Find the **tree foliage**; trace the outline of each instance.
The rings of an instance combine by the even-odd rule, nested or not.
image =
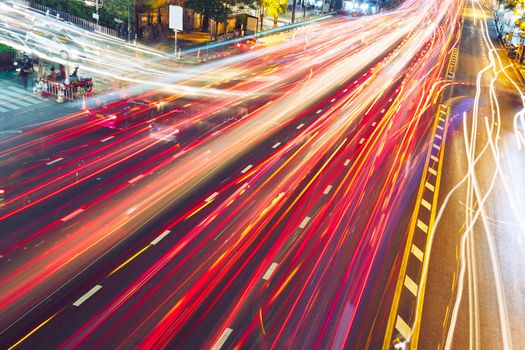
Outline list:
[[[284,14],[287,12],[288,8],[288,0],[260,0],[260,6],[263,8],[266,15],[273,17],[274,21],[274,26],[276,26],[279,15]]]

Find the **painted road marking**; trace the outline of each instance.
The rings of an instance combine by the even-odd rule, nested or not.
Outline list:
[[[440,150],[440,146],[436,144],[433,144],[433,148],[437,149],[439,151]]]
[[[49,166],[50,165],[54,164],[63,160],[65,158],[60,157],[62,158],[58,158],[54,160],[47,163],[45,164]]]
[[[439,125],[438,124],[437,129],[442,130],[444,130],[443,126]]]
[[[240,172],[244,174],[245,173],[250,170],[253,166],[252,164],[251,164],[247,166]]]
[[[373,122],[371,125],[374,127],[376,124],[376,122]]]
[[[362,138],[359,143],[359,144],[363,144],[365,140],[365,138]]]
[[[67,215],[60,220],[63,222],[65,222],[75,217],[84,211],[84,209],[80,208]]]
[[[276,262],[272,263],[262,278],[264,280],[269,280],[269,279],[278,265],[279,264],[275,263]]]
[[[348,90],[349,89],[344,89],[343,92],[347,92]]]
[[[437,175],[437,171],[433,168],[432,167],[428,167],[428,169],[429,173],[430,173],[435,176]]]
[[[434,192],[435,188],[434,186],[427,181],[425,184],[425,187],[429,189],[430,191]]]
[[[316,113],[316,114],[320,114],[322,111],[322,109],[319,109]]]
[[[436,134],[435,137],[441,140],[442,140],[442,136],[438,134]]]
[[[329,102],[333,102],[331,103],[335,102],[336,99],[334,98]]]
[[[331,185],[328,185],[323,193],[325,195],[326,195],[331,191],[332,187]]]
[[[412,254],[421,262],[423,261],[424,253],[414,244],[412,244],[411,251]]]
[[[421,205],[425,207],[427,210],[431,210],[431,204],[423,198],[421,200]]]
[[[404,286],[415,296],[417,296],[418,285],[408,276],[408,273],[405,277]]]
[[[92,296],[102,288],[102,286],[100,285],[95,285],[91,290],[86,293],[73,303],[73,306],[79,307],[79,306]]]
[[[300,129],[305,125],[302,123],[299,125],[298,125],[296,129]]]
[[[350,163],[350,159],[346,159],[344,163],[344,166],[346,166]]]
[[[230,328],[226,328],[220,337],[212,348],[212,350],[220,350],[232,332],[234,330]]]
[[[419,219],[418,219],[417,223],[417,227],[419,227],[423,232],[427,233],[428,231],[428,226]]]
[[[170,230],[166,230],[162,233],[152,241],[151,242],[150,244],[152,245],[156,245],[157,244],[164,238],[169,234],[172,232]]]
[[[214,193],[210,195],[210,196],[205,199],[205,202],[209,202],[213,200],[219,193],[218,192],[214,192]]]
[[[439,160],[436,156],[432,155],[430,156],[432,157],[430,157],[433,161],[438,162]]]
[[[395,327],[399,332],[404,339],[407,339],[411,331],[410,327],[398,314],[396,322]]]
[[[300,222],[299,228],[304,229],[310,220],[311,218],[307,216],[308,217],[305,217],[301,223]]]
[[[139,175],[132,179],[128,181],[129,184],[133,184],[144,177],[146,176],[142,174]]]
[[[282,143],[278,142],[271,148],[275,149],[281,145],[281,144]]]
[[[106,138],[105,138],[100,141],[101,142],[103,143],[108,141],[114,138],[114,136],[110,136]]]

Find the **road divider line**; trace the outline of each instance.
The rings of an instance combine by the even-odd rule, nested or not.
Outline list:
[[[83,212],[84,210],[83,208],[79,208],[68,215],[62,218],[61,221],[64,222],[65,222],[75,217]]]
[[[166,230],[158,236],[149,244],[154,245],[158,244],[163,238],[164,238],[169,234],[172,232],[170,230]]]
[[[311,218],[307,216],[306,216],[300,224],[299,227],[300,229],[304,229],[310,220]]]
[[[205,202],[210,202],[217,197],[219,193],[218,192],[214,192],[214,193],[210,195],[210,196],[205,199]]]
[[[430,158],[434,161],[437,162],[439,162],[439,160],[436,156],[432,155],[431,156]]]
[[[360,139],[359,144],[363,144],[366,139],[365,138],[361,138],[361,141]]]
[[[253,166],[252,164],[251,164],[247,166],[240,172],[244,174],[245,173],[250,170]]]
[[[432,167],[428,167],[428,169],[429,173],[430,173],[435,176],[437,175],[437,171],[433,168]]]
[[[324,191],[323,194],[326,195],[331,191],[332,187],[331,185],[328,185]]]
[[[272,148],[275,149],[281,145],[281,144],[282,143],[278,142],[275,144],[274,145]]]
[[[431,210],[431,204],[423,198],[421,200],[421,205],[427,209],[427,210]]]
[[[415,296],[417,296],[418,285],[408,276],[408,273],[405,277],[404,286]]]
[[[425,182],[425,187],[431,191],[434,192],[435,188],[434,185],[430,184],[427,180],[427,182]]]
[[[376,122],[375,121],[371,124],[373,128],[374,127],[376,126]]]
[[[114,136],[110,136],[101,140],[99,141],[102,143],[106,142],[114,138]]]
[[[304,125],[304,123],[300,123],[302,124],[298,125],[296,129],[298,129],[298,130],[302,128]]]
[[[428,226],[419,219],[417,221],[417,227],[419,227],[423,232],[428,233]]]
[[[409,325],[398,315],[397,316],[396,323],[395,327],[403,337],[405,339],[407,339],[411,331],[411,329]]]
[[[262,278],[264,280],[269,280],[269,279],[278,265],[277,263],[273,262],[270,266],[265,273]]]
[[[322,111],[322,109],[319,109],[316,113],[316,114],[320,114]]]
[[[211,349],[212,350],[220,350],[232,332],[234,330],[230,328],[226,328],[223,332],[220,337]]]
[[[346,159],[343,165],[346,167],[346,165],[347,167],[350,162],[350,159]]]
[[[52,161],[46,163],[47,167],[48,166],[52,165],[63,160],[65,158],[60,157],[62,158],[58,158]]]
[[[411,251],[412,254],[421,262],[423,261],[424,253],[414,244],[412,244]]]
[[[143,174],[141,174],[132,179],[128,181],[129,184],[133,184],[144,177],[146,176]]]
[[[88,299],[101,289],[102,287],[101,285],[97,285],[87,292],[73,303],[73,306],[79,307],[82,304]]]

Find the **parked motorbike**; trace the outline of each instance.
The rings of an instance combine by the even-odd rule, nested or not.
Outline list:
[[[508,56],[509,58],[514,59],[517,57],[517,53],[518,47],[511,45],[508,51]]]
[[[84,77],[78,76],[78,72],[79,66],[75,64],[75,69],[72,74],[70,74],[68,78],[64,80],[64,85],[68,88],[72,89],[75,93],[78,89],[78,88],[82,88],[87,92],[91,92],[93,88],[93,81],[91,77]]]

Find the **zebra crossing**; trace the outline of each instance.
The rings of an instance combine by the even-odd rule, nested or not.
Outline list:
[[[30,89],[26,90],[20,87],[13,85],[9,84],[2,84],[1,88],[0,97],[0,115],[4,113],[13,112],[23,108],[35,107],[40,104],[45,102],[43,98],[38,96],[35,96]]]

